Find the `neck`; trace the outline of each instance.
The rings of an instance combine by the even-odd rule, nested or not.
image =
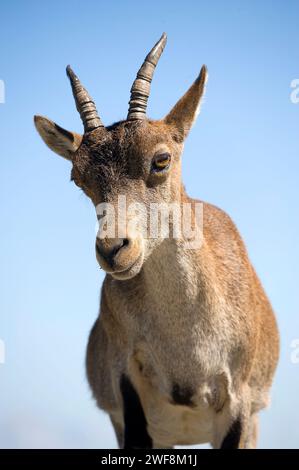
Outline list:
[[[164,301],[167,303],[171,302],[175,299],[182,301],[187,298],[189,302],[195,301],[198,295],[201,283],[200,260],[200,252],[186,248],[185,244],[176,239],[165,239],[154,251],[150,257],[146,261],[143,266],[142,281],[145,283],[146,291],[151,293],[159,303]]]
[[[160,245],[158,245],[144,264],[142,272],[141,280],[145,282],[148,289],[155,294],[164,286],[163,297],[168,296],[168,297],[187,296],[190,300],[197,296],[201,284],[202,286],[208,271],[207,261],[208,255],[207,246],[203,237],[203,207],[201,202],[190,199],[186,193],[182,183],[178,188],[180,195],[173,199],[180,201],[181,213],[181,217],[180,234],[179,238],[171,237],[165,238]],[[190,211],[190,220],[186,222],[185,218]],[[183,227],[183,223],[188,226]]]

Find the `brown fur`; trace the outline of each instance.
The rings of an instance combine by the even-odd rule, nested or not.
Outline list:
[[[118,251],[112,268],[105,257],[119,239],[97,240],[99,263],[107,272],[102,289],[100,314],[90,334],[87,353],[87,371],[88,379],[98,406],[108,412],[116,432],[119,444],[123,447],[124,431],[123,404],[120,388],[120,378],[125,372],[137,391],[146,417],[148,431],[156,448],[209,442],[215,447],[220,447],[234,422],[240,420],[242,432],[239,447],[255,447],[257,427],[257,412],[267,404],[268,395],[278,358],[279,341],[275,319],[269,302],[250,262],[243,242],[231,219],[219,208],[203,202],[203,242],[201,247],[195,250],[186,249],[185,240],[172,237],[167,239],[145,240],[138,231],[125,233],[130,243]],[[206,68],[201,75],[165,119],[158,121],[121,122],[109,127],[97,129],[81,137],[63,130],[41,116],[35,118],[37,129],[49,147],[72,161],[72,179],[80,186],[96,205],[104,201],[117,205],[117,196],[122,193],[131,201],[143,202],[147,207],[154,202],[196,203],[187,196],[181,181],[181,156],[184,140],[196,116],[206,81]],[[170,169],[163,174],[151,174],[150,169],[153,155],[167,151],[171,156]]]

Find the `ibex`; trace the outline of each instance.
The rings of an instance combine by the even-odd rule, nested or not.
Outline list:
[[[98,263],[107,272],[102,288],[100,314],[90,333],[86,363],[88,380],[99,407],[109,413],[120,448],[171,448],[176,445],[189,445],[209,443],[215,448],[252,448],[256,446],[257,432],[257,413],[267,405],[269,392],[279,353],[279,336],[273,311],[260,282],[249,260],[245,246],[234,224],[226,213],[211,204],[202,202],[202,236],[200,247],[189,249],[186,237],[164,236],[150,237],[135,224],[126,223],[122,236],[102,236],[103,223],[96,238],[96,255]],[[84,135],[67,131],[45,117],[35,116],[35,126],[49,148],[72,162],[71,178],[86,194],[96,207],[103,202],[117,207],[120,194],[128,201],[142,203],[147,209],[152,204],[191,204],[193,222],[198,223],[194,215],[196,201],[188,197],[181,181],[181,158],[184,142],[199,110],[207,79],[207,68],[203,66],[197,79],[166,116],[160,120],[150,120],[145,116],[153,73],[166,43],[165,33],[146,57],[132,86],[127,119],[105,127],[99,117],[94,102],[69,66],[67,70],[76,104],[84,126]]]

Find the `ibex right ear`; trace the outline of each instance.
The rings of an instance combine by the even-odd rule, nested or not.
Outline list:
[[[176,104],[165,118],[165,122],[168,124],[174,125],[180,133],[183,139],[185,139],[189,132],[199,113],[202,100],[204,93],[208,75],[206,66],[203,66],[198,77],[189,89]]]
[[[76,133],[68,131],[62,128],[52,121],[42,116],[35,115],[34,118],[34,122],[37,130],[41,137],[50,149],[56,153],[69,160],[72,160],[74,154],[80,146],[82,140],[82,136]]]

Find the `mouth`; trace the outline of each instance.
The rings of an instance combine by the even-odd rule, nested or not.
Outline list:
[[[143,251],[141,251],[136,259],[127,267],[126,268],[119,271],[113,271],[108,273],[114,278],[118,280],[123,280],[130,279],[137,275],[139,273],[143,263],[143,257],[144,259]]]

